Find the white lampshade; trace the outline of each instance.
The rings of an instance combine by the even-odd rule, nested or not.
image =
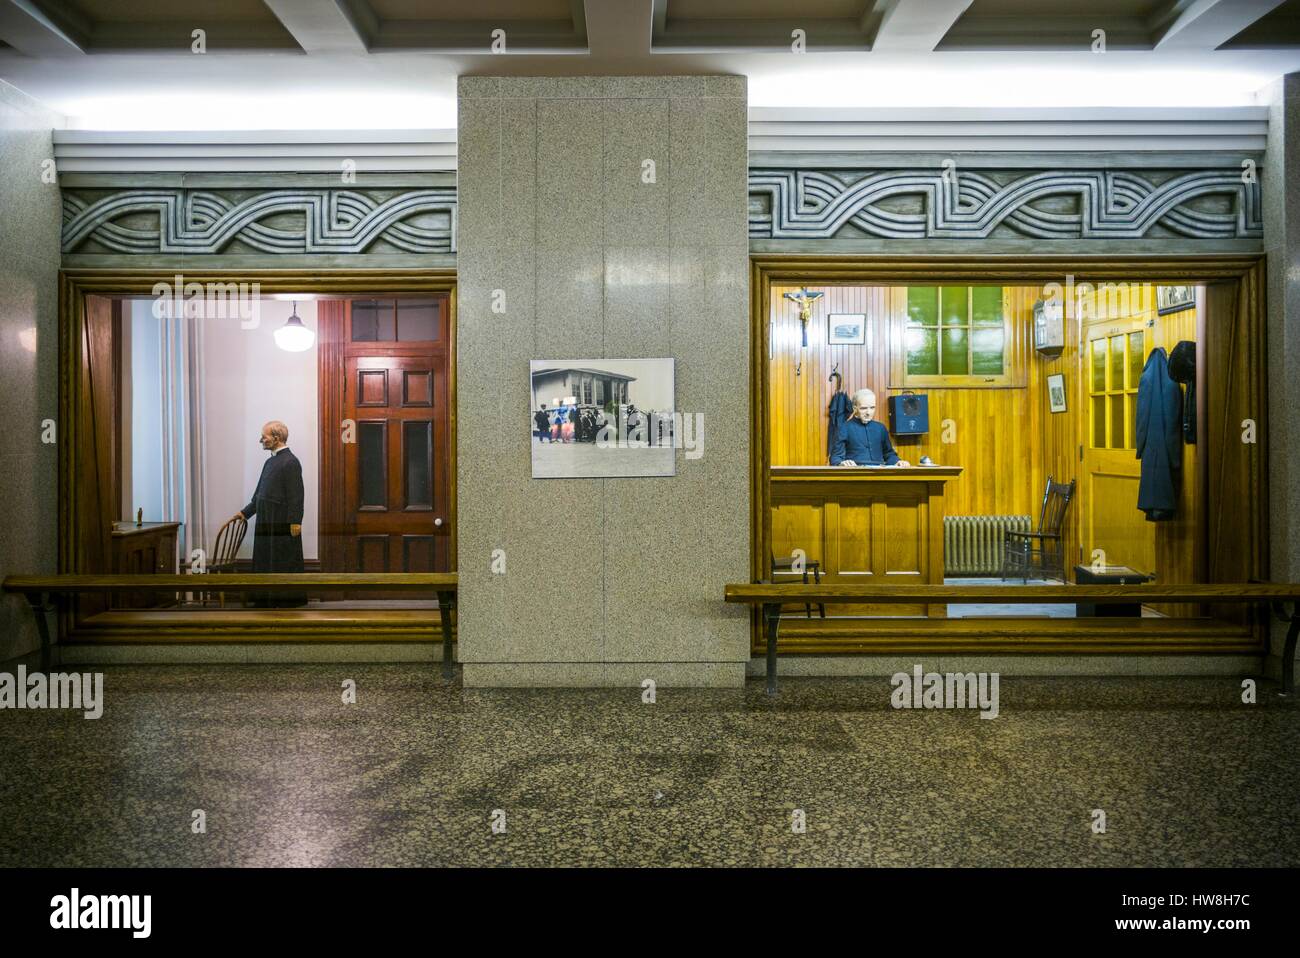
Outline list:
[[[314,331],[306,327],[296,313],[296,302],[293,307],[293,313],[284,326],[274,331],[274,336],[277,346],[285,351],[294,352],[306,351],[313,346],[315,338]]]

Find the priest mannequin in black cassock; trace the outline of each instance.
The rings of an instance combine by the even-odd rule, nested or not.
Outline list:
[[[301,527],[304,510],[304,487],[300,462],[287,446],[288,429],[281,421],[269,421],[261,428],[260,446],[272,454],[264,466],[252,499],[238,515],[246,519],[256,519],[254,534],[253,569],[254,573],[303,573],[304,567]],[[253,604],[263,606],[295,606],[306,604],[306,594],[277,593],[252,595]]]

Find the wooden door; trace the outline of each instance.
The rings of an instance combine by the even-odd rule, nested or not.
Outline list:
[[[343,501],[345,534],[341,559],[346,572],[432,572],[449,570],[448,453],[448,304],[446,296],[420,299],[354,300],[347,303],[343,355]]]
[[[1091,564],[1098,559],[1111,566],[1124,565],[1143,572],[1155,571],[1155,529],[1137,508],[1140,462],[1136,457],[1136,423],[1137,391],[1142,370],[1152,346],[1151,317],[1142,315],[1085,325],[1081,354],[1084,401],[1082,423],[1083,466],[1078,501],[1083,521],[1081,563]]]
[[[64,492],[72,507],[60,515],[72,523],[72,535],[63,543],[72,545],[70,550],[60,547],[59,571],[86,574],[104,574],[112,572],[111,533],[120,508],[120,363],[118,355],[122,310],[121,300],[90,294],[84,300],[84,314],[76,342],[70,344],[77,358],[78,379],[75,388],[76,427],[72,429],[75,478],[72,487]],[[110,607],[105,595],[84,595],[75,598],[73,619],[75,623]]]

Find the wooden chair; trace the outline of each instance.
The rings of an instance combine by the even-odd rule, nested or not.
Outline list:
[[[1042,577],[1047,578],[1049,573],[1054,573],[1055,577],[1064,581],[1064,554],[1062,532],[1065,517],[1075,489],[1075,480],[1067,484],[1054,482],[1049,474],[1041,508],[1037,532],[1007,531],[1004,538],[1004,555],[1001,577],[1003,581],[1017,574],[1027,583],[1031,569],[1036,566]]]
[[[247,520],[239,516],[235,516],[225,522],[218,531],[210,560],[205,568],[208,574],[233,573],[236,568],[236,558],[247,531]],[[219,605],[224,609],[224,593],[218,591]],[[206,591],[204,601],[206,605],[207,598],[212,593]]]
[[[777,557],[770,553],[772,574],[771,581],[775,582],[775,576],[777,572],[794,572],[796,556]],[[820,585],[820,564],[818,560],[805,559],[803,565],[802,580],[805,585],[809,584],[808,574],[812,572],[816,584]],[[826,617],[824,604],[819,602],[817,604],[822,620]],[[805,611],[808,618],[812,618],[812,605],[805,602]]]

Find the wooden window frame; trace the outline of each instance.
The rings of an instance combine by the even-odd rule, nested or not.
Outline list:
[[[907,371],[907,338],[908,324],[906,287],[899,290],[900,301],[891,303],[891,320],[889,324],[891,340],[891,389],[955,388],[1003,388],[1022,385],[1022,364],[1017,362],[1013,351],[1017,344],[1016,330],[1008,311],[1005,296],[1006,283],[947,284],[935,283],[936,296],[941,307],[941,288],[946,285],[965,285],[967,290],[967,324],[962,327],[944,327],[941,314],[937,328],[940,333],[947,328],[962,328],[968,333],[967,354],[971,358],[971,332],[976,328],[971,320],[973,312],[973,291],[975,286],[997,286],[1003,290],[1002,329],[1003,338],[1002,359],[1002,373],[997,375],[971,373],[959,374],[912,374]],[[913,283],[913,287],[928,286],[928,283]],[[942,342],[938,345],[941,364]]]

